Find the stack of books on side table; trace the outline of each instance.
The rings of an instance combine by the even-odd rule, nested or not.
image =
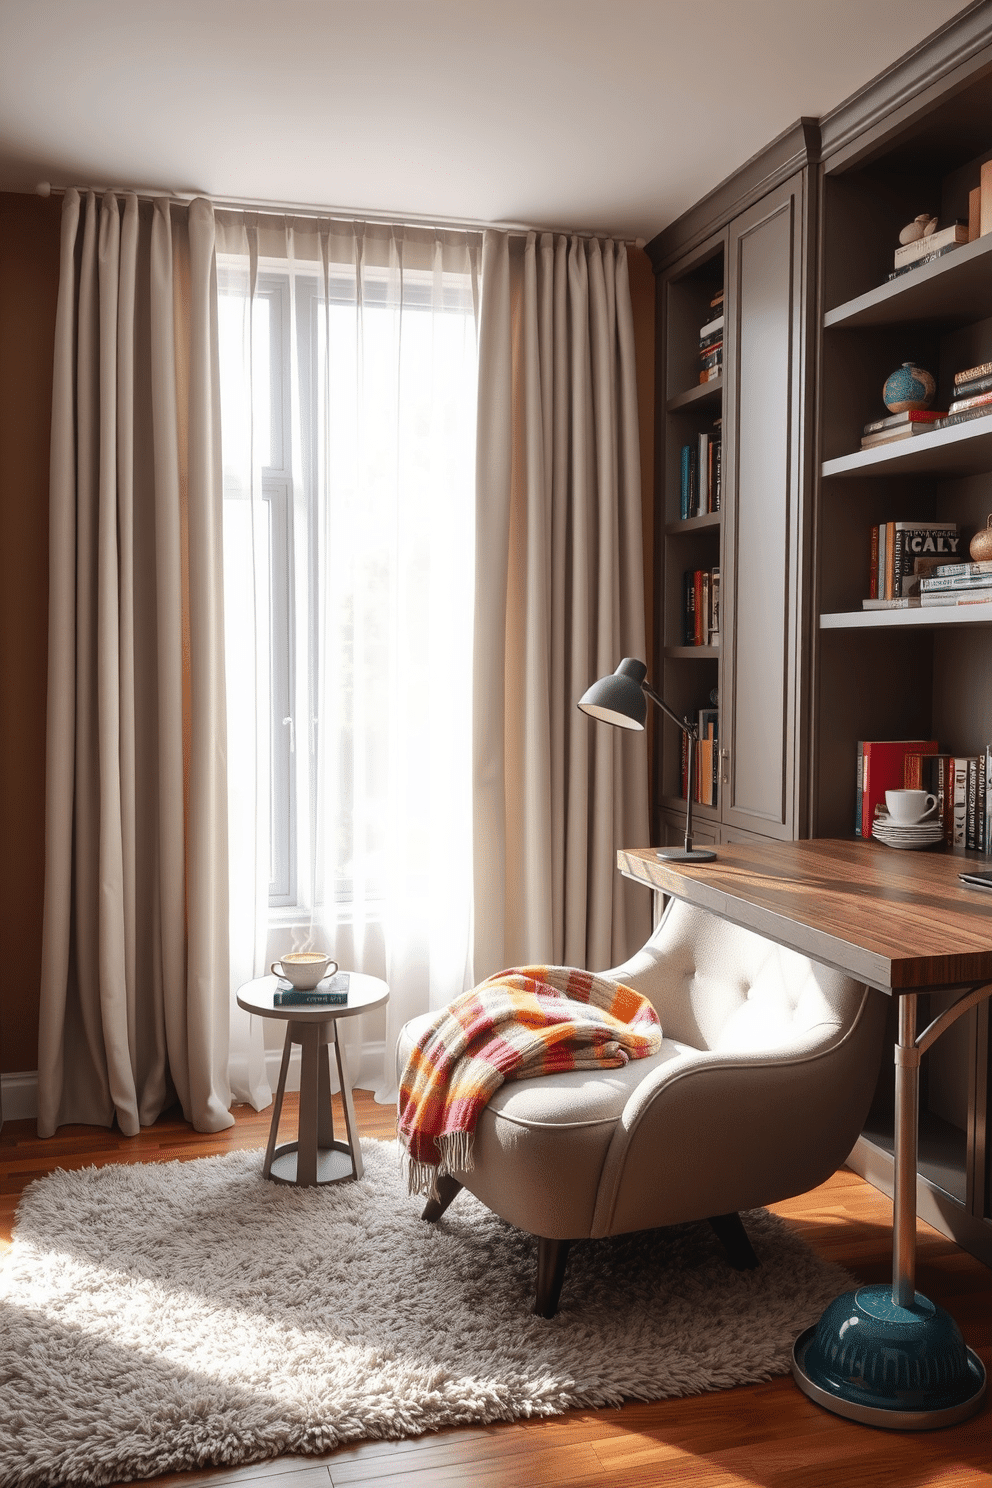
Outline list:
[[[350,972],[338,972],[324,979],[314,989],[298,989],[284,979],[280,979],[273,994],[273,1006],[347,1006],[350,978]]]
[[[719,377],[722,371],[724,328],[723,292],[721,288],[710,302],[710,315],[700,329],[699,344],[700,366],[699,383],[705,383]]]
[[[954,523],[922,522],[887,522],[872,528],[869,553],[869,597],[861,602],[864,610],[911,608],[921,605],[921,586],[925,577],[960,556],[961,540],[958,525]]]

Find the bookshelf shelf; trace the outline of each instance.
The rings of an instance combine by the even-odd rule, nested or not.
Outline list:
[[[718,822],[720,817],[719,808],[693,801],[693,822],[701,821]],[[666,795],[662,800],[663,807],[680,815],[684,820],[686,809],[686,800],[684,796],[677,795],[673,796]]]
[[[688,535],[701,531],[719,529],[721,518],[719,512],[713,512],[667,524],[665,528],[666,537],[676,537],[683,534]]]
[[[705,646],[673,646],[665,645],[664,650],[665,659],[680,660],[695,660],[718,659],[720,655],[719,647]]]
[[[883,610],[822,613],[819,618],[820,630],[879,629],[893,630],[906,629],[934,629],[949,626],[987,626],[992,624],[992,602],[971,605],[940,607],[887,611]]]
[[[896,280],[889,281],[827,312],[824,317],[824,327],[849,329],[937,323],[946,328],[966,325],[992,316],[992,234],[962,245],[953,252]]]
[[[666,405],[666,412],[675,413],[691,409],[701,411],[710,409],[719,410],[722,400],[723,380],[721,376],[704,384],[699,384],[670,398]]]
[[[831,459],[822,464],[823,478],[913,474],[928,474],[938,476],[977,475],[992,470],[992,413],[965,423]]]

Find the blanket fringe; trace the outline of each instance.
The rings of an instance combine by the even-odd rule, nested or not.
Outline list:
[[[438,1197],[437,1182],[439,1177],[474,1170],[474,1133],[467,1131],[455,1131],[442,1134],[435,1138],[435,1147],[439,1155],[439,1162],[434,1164],[412,1158],[408,1150],[404,1151],[403,1164],[406,1174],[409,1194],[422,1195],[429,1199]]]

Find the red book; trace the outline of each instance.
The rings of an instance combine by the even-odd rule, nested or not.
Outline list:
[[[939,751],[938,741],[903,740],[899,741],[865,741],[863,745],[863,768],[861,834],[863,838],[870,839],[877,808],[885,808],[885,794],[887,790],[904,788],[905,758],[908,754],[933,755]]]

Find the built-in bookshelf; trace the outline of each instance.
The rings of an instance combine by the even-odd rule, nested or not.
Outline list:
[[[881,390],[890,372],[910,360],[936,376],[935,409],[949,407],[956,372],[992,359],[992,232],[890,280],[900,228],[925,211],[943,224],[969,216],[969,193],[978,186],[981,163],[992,158],[992,118],[987,71],[977,67],[970,88],[958,79],[942,101],[921,87],[916,107],[901,100],[890,116],[865,104],[866,128],[831,145],[830,120],[823,121],[824,157],[821,208],[820,350],[817,389],[819,459],[816,480],[815,653],[811,827],[813,836],[850,836],[853,827],[858,740],[933,738],[952,756],[979,756],[992,736],[992,603],[867,611],[871,531],[877,524],[905,521],[959,524],[964,558],[970,538],[992,511],[992,415],[861,450],[865,423],[885,415]],[[990,1064],[989,1016],[985,1005],[953,1026],[924,1056],[921,1094],[918,1197],[921,1216],[992,1262],[992,1199],[988,1143]],[[892,1189],[893,1069],[884,1059],[873,1108],[851,1164],[882,1188]],[[919,1012],[924,1023],[950,1002],[951,994]]]
[[[703,644],[686,644],[685,576],[698,571],[711,576],[721,565],[722,512],[712,509],[716,498],[714,469],[694,470],[697,509],[686,515],[684,451],[699,450],[700,437],[713,436],[721,426],[724,382],[722,371],[702,382],[701,330],[722,318],[724,282],[724,240],[722,234],[689,255],[659,283],[659,311],[665,395],[662,418],[659,505],[663,514],[659,560],[664,579],[659,623],[662,666],[660,689],[667,702],[684,716],[695,719],[712,704],[719,687],[720,651],[712,642],[712,596],[702,626]],[[662,808],[683,814],[681,736],[672,724],[665,721],[655,801]],[[701,841],[706,835],[706,820],[716,818],[717,807],[697,802],[695,810]],[[664,836],[664,829],[656,823],[656,841]]]

